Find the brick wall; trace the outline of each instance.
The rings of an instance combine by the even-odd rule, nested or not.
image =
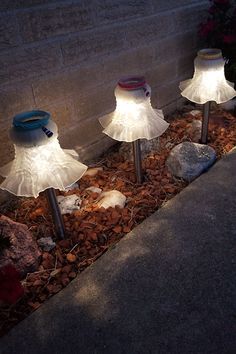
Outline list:
[[[152,87],[152,103],[154,107],[162,108],[166,111],[174,110],[180,97],[178,86],[180,80],[189,77],[192,73],[192,61],[195,55],[197,46],[196,29],[209,1],[189,0],[66,0],[62,1],[32,0],[0,0],[0,135],[1,141],[0,166],[13,158],[13,148],[7,134],[13,115],[22,111],[39,108],[50,111],[54,120],[58,123],[61,143],[65,148],[75,148],[80,154],[82,161],[103,152],[113,141],[102,134],[102,130],[97,118],[114,109],[115,101],[113,92],[115,84],[120,77],[129,74],[144,74]]]

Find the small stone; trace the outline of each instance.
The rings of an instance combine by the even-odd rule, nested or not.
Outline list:
[[[73,195],[65,196],[57,196],[58,203],[61,211],[61,214],[70,214],[75,211],[80,209],[80,208],[82,202],[81,198],[76,195],[77,194],[71,194]]]
[[[92,186],[87,188],[86,187],[86,191],[90,191],[91,192],[100,194],[102,191],[102,189],[97,187]]]
[[[214,149],[208,145],[204,145],[190,142],[185,142],[178,145],[172,149],[166,163],[169,169],[174,176],[181,178],[188,181],[191,181],[197,177],[203,172],[207,170],[214,162],[216,159],[216,153]]]
[[[118,207],[123,208],[124,208],[126,201],[126,196],[120,192],[116,190],[112,190],[110,191],[102,192],[100,195],[99,201],[98,201],[97,205],[106,209],[110,207],[120,206]]]
[[[56,244],[52,239],[51,237],[43,237],[37,240],[38,245],[44,250],[42,251],[44,251],[48,252],[55,248]]]

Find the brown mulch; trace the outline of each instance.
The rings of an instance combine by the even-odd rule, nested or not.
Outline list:
[[[136,226],[184,188],[188,184],[182,180],[173,177],[165,166],[165,161],[173,147],[183,141],[192,141],[193,137],[188,128],[193,119],[201,119],[200,115],[195,117],[189,114],[177,114],[165,134],[160,137],[160,151],[143,159],[143,168],[145,172],[145,182],[140,186],[135,183],[134,168],[131,162],[125,161],[124,156],[114,151],[108,154],[96,166],[103,166],[103,171],[99,171],[94,177],[86,176],[79,181],[79,188],[63,194],[63,195],[76,194],[83,199],[83,209],[64,216],[67,239],[56,242],[56,247],[50,252],[43,252],[40,266],[37,272],[31,273],[22,281],[25,291],[24,296],[14,305],[0,307],[0,336],[4,334],[18,322],[40,306],[46,299],[60,291],[64,287],[82,271],[91,264],[95,262],[108,248],[116,243]],[[53,225],[45,197],[42,195],[37,198],[19,198],[16,205],[8,203],[7,208],[2,205],[0,212],[16,221],[27,225],[36,239],[54,235]],[[209,145],[216,150],[218,158],[232,149],[236,143],[236,117],[230,114],[219,110],[212,114],[209,132]],[[98,208],[95,204],[99,194],[86,191],[85,189],[91,186],[99,187],[104,191],[113,189],[120,190],[127,198],[126,208]]]

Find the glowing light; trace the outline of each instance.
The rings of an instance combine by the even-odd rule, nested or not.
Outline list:
[[[120,141],[132,142],[138,139],[145,138],[149,140],[159,136],[168,128],[169,124],[164,119],[162,111],[152,108],[150,99],[151,89],[149,85],[148,86],[144,80],[140,86],[133,85],[129,82],[136,79],[126,79],[127,86],[123,85],[124,80],[120,80],[115,90],[115,95],[117,104],[115,111],[99,119],[100,122],[104,129],[103,132],[114,139]]]
[[[199,51],[197,56],[194,61],[194,65],[195,69],[194,75],[192,79],[181,82],[179,87],[182,90],[181,95],[187,98],[191,101],[196,103],[203,104],[209,101],[214,101],[219,104],[228,101],[236,96],[236,92],[233,87],[234,84],[226,80],[224,74],[224,65],[225,63],[220,49],[204,49]]]
[[[63,190],[81,178],[84,173],[87,169],[87,167],[75,159],[61,148],[58,139],[57,126],[49,117],[48,112],[37,111],[33,111],[18,115],[14,118],[13,125],[10,135],[14,143],[15,151],[15,159],[11,162],[0,169],[0,174],[6,178],[0,187],[18,196],[37,197],[39,193],[51,187],[56,189]],[[24,127],[16,125],[20,121],[23,123]],[[37,123],[35,128],[31,129],[34,123]],[[45,114],[48,115],[45,123]],[[44,115],[44,118],[40,117],[39,114]],[[27,115],[27,119],[23,118]],[[44,124],[43,129],[41,124]]]

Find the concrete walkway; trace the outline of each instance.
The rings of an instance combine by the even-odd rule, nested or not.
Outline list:
[[[236,282],[235,278],[236,246],[236,152],[233,152],[216,164],[211,170],[200,177],[158,212],[154,214],[121,241],[118,245],[103,256],[92,266],[86,270],[64,290],[47,302],[39,309],[16,327],[0,340],[0,354],[101,354],[105,353],[114,354],[178,353],[183,354],[236,354]]]

